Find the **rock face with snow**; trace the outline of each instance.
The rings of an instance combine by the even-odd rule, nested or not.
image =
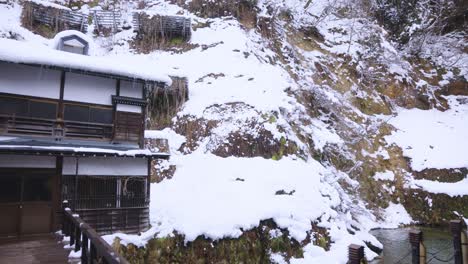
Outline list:
[[[193,31],[189,43],[167,42],[163,50],[146,50],[155,43],[147,43],[144,55],[135,43],[137,36],[130,28],[107,37],[89,32],[95,43],[94,54],[110,60],[131,62],[140,66],[145,74],[156,70],[162,75],[188,77],[189,96],[163,94],[170,104],[153,103],[154,120],[149,124],[160,131],[146,131],[147,138],[167,138],[172,155],[171,160],[157,163],[155,182],[151,188],[151,229],[138,236],[117,234],[105,238],[111,241],[118,236],[118,246],[127,257],[134,257],[136,261],[168,261],[179,262],[208,259],[213,262],[278,263],[345,263],[349,243],[381,245],[368,231],[372,228],[392,227],[417,221],[424,223],[443,223],[459,214],[468,217],[467,154],[468,59],[466,37],[466,20],[461,19],[464,1],[446,0],[436,5],[425,5],[423,0],[407,13],[403,12],[404,1],[318,0],[260,0],[256,1],[152,0],[142,4],[120,3],[123,18],[130,17],[133,9],[153,15],[181,15],[191,18]],[[20,25],[21,4],[15,2],[0,6],[0,37],[20,40],[26,45],[48,46],[50,41],[27,30]],[[83,12],[104,7],[90,5],[83,2],[81,8]],[[366,247],[366,256],[372,258],[378,255]],[[241,253],[251,251],[252,259]],[[166,111],[169,104],[173,111]]]

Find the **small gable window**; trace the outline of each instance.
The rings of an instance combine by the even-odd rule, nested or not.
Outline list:
[[[65,51],[73,53],[81,54],[86,55],[85,49],[86,47],[86,45],[82,43],[75,39],[71,39],[69,40],[63,41],[63,43],[62,50]]]
[[[89,55],[89,46],[90,44],[85,36],[84,35],[83,37],[81,32],[75,34],[75,31],[69,30],[71,31],[64,31],[59,33],[56,37],[57,44],[56,48],[59,50],[72,53],[84,55]]]

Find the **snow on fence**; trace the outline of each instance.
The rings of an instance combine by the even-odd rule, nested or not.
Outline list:
[[[149,15],[143,12],[133,11],[132,16],[133,29],[137,31],[141,39],[145,42],[165,43],[175,40],[173,43],[187,42],[191,37],[191,19],[186,17],[176,16]],[[54,4],[46,5],[46,4],[30,1],[24,2],[23,24],[30,29],[36,24],[44,24],[49,26],[55,33],[69,29],[74,29],[85,33],[88,29],[88,19],[89,15],[78,11],[73,11],[66,7]],[[96,31],[101,33],[116,32],[123,28],[126,23],[123,23],[123,13],[119,10],[95,10],[91,12]]]
[[[86,32],[88,27],[88,15],[79,12],[75,12],[70,10],[66,8],[58,8],[50,6],[46,6],[33,2],[28,1],[24,3],[24,18],[31,23],[36,23],[45,24],[52,28],[55,32],[59,32],[65,30],[72,29],[77,30],[82,32]]]
[[[188,41],[191,36],[191,19],[186,17],[178,16],[167,16],[157,15],[151,16],[142,12],[134,12],[133,15],[133,25],[136,31],[142,34],[153,36],[160,38],[167,39],[180,38],[184,41]]]

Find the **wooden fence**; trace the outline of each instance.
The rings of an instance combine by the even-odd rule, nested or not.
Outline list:
[[[178,37],[185,41],[189,40],[191,36],[191,19],[189,18],[178,16],[163,16],[159,15],[151,16],[142,12],[133,12],[133,26],[135,30],[142,34],[158,35],[163,38],[174,38]]]
[[[132,11],[132,21],[134,30],[143,35],[156,36],[157,38],[168,39],[179,38],[184,41],[188,41],[191,37],[191,19],[186,17],[178,16],[163,16],[159,15],[151,16],[143,12]],[[74,11],[64,8],[63,9],[49,6],[44,6],[34,2],[24,1],[25,15],[33,22],[47,25],[55,30],[55,32],[59,32],[63,30],[72,29],[84,32],[88,31],[89,15],[78,11]],[[123,25],[122,12],[119,10],[95,10],[90,12],[97,32],[106,33],[110,30],[114,33],[122,29]]]
[[[432,263],[433,259],[441,263],[468,264],[468,235],[466,232],[466,226],[462,220],[452,220],[450,223],[450,231],[452,235],[454,252],[452,256],[444,259],[437,255],[444,250],[440,250],[434,253],[428,252],[424,243],[423,232],[420,230],[411,230],[409,233],[409,239],[411,247],[411,250],[399,260],[395,260],[392,264],[402,264],[404,259],[411,255],[411,264],[421,264]],[[362,264],[367,263],[364,253],[364,247],[359,245],[352,244],[348,248],[348,264]]]
[[[69,10],[50,7],[41,5],[37,3],[27,1],[29,2],[24,2],[24,7],[26,11],[26,16],[31,16],[29,19],[36,23],[41,23],[49,26],[54,29],[58,32],[63,30],[72,29],[84,32],[86,32],[88,27],[88,15],[80,12],[76,12]]]
[[[62,231],[64,235],[70,237],[70,246],[74,246],[74,252],[81,250],[81,255],[80,259],[82,264],[94,263],[121,264],[128,264],[127,260],[118,254],[107,242],[102,239],[100,235],[77,215],[75,215],[64,203],[64,214]]]
[[[95,25],[98,32],[101,32],[106,29],[111,29],[113,33],[114,32],[119,31],[122,26],[122,15],[120,11],[120,10],[113,11],[112,11],[99,10],[93,11],[93,21]]]

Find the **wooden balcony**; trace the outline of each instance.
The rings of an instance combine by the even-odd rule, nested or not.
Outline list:
[[[41,136],[51,137],[58,141],[62,140],[63,138],[72,139],[112,140],[113,125],[111,124],[90,123],[86,122],[68,121],[48,119],[27,117],[18,117],[14,115],[10,115],[0,114],[0,134],[14,135]]]

